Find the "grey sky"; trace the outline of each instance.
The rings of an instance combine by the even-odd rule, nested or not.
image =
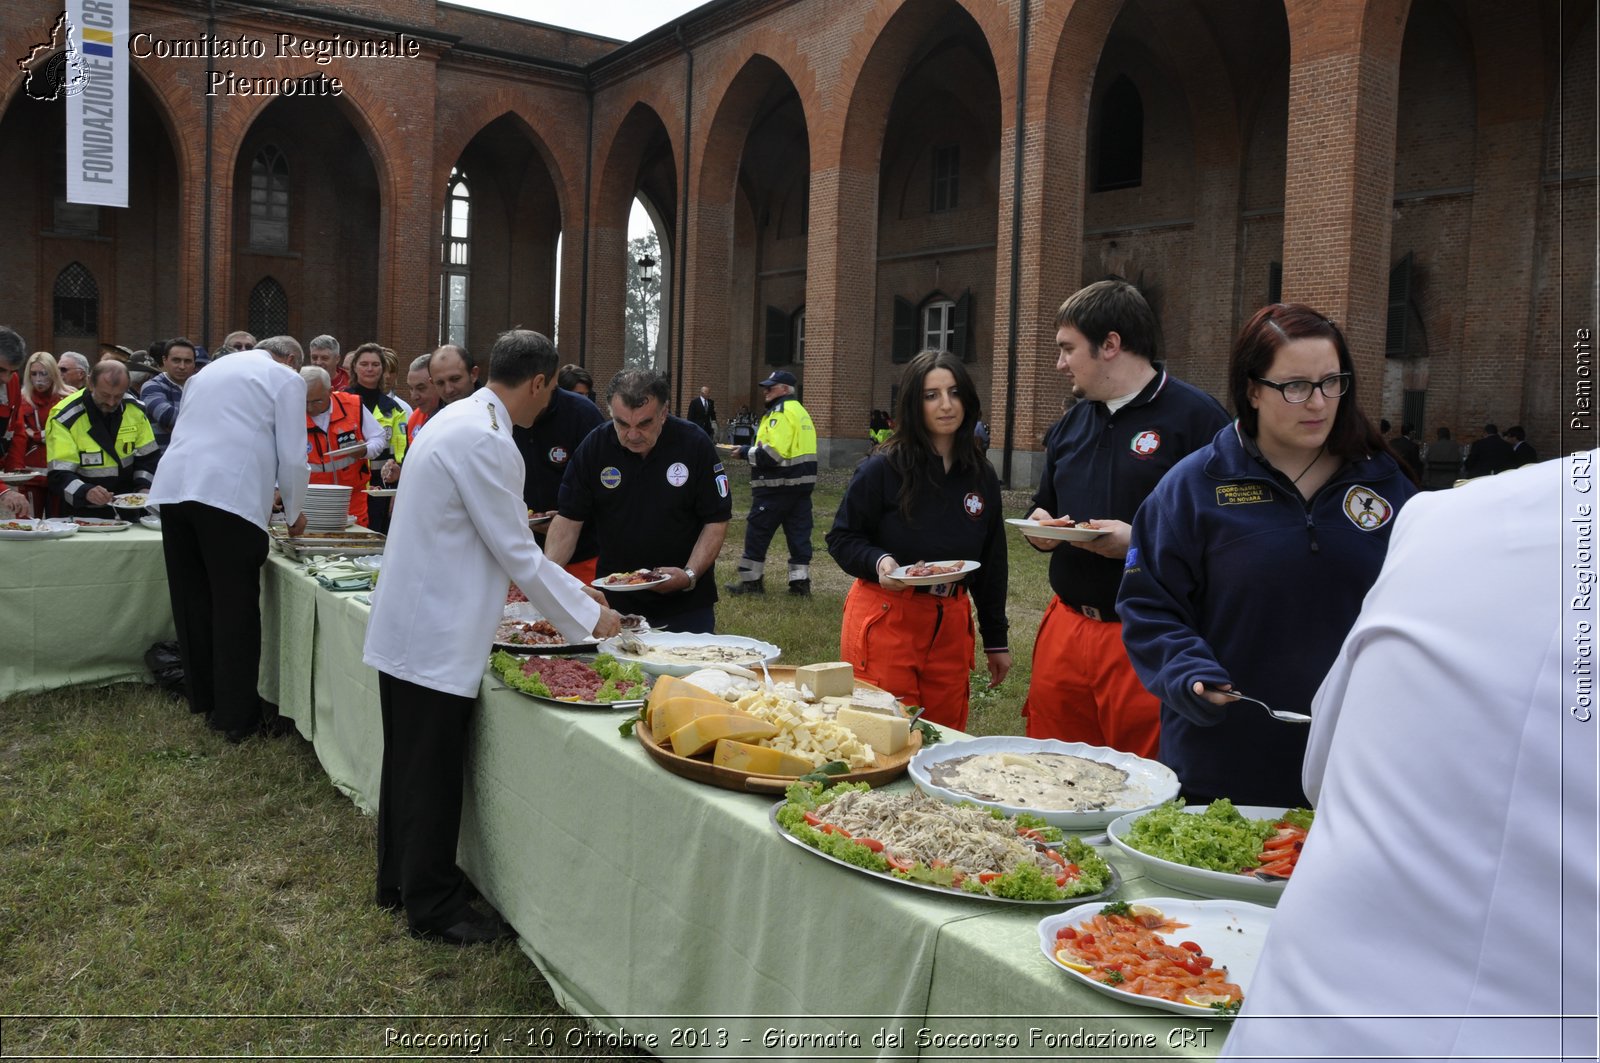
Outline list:
[[[633,40],[700,5],[703,0],[571,0],[449,0],[464,6],[511,15],[521,18],[624,40]]]

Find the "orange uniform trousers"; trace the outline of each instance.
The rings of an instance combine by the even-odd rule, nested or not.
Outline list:
[[[846,596],[840,642],[841,659],[851,664],[856,673],[910,705],[926,707],[924,717],[934,723],[965,730],[976,641],[971,605],[964,589],[945,599],[910,589],[895,591],[857,579]]]
[[[586,560],[570,563],[564,566],[565,571],[589,585],[597,578],[597,567],[598,557],[597,555]]]
[[[1122,639],[1120,623],[1089,619],[1053,596],[1041,623],[1035,643],[1029,691],[1023,708],[1027,736],[1104,746],[1152,759],[1157,755],[1160,730],[1160,702],[1143,688],[1128,658]]]

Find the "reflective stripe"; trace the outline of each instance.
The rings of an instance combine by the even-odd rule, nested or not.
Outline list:
[[[772,479],[766,478],[752,479],[752,488],[766,488],[790,486],[814,485],[817,481],[817,475],[813,475],[782,479]]]
[[[331,462],[318,464],[314,463],[308,463],[308,468],[315,473],[334,473],[366,460],[364,457],[346,456]]]

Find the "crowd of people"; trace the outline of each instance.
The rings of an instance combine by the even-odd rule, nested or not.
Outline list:
[[[343,352],[337,338],[227,336],[212,356],[185,337],[89,359],[26,350],[15,331],[0,329],[7,468],[46,470],[36,481],[0,495],[0,513],[110,515],[114,495],[137,491],[163,507],[164,547],[191,708],[234,741],[250,737],[261,723],[254,687],[261,631],[255,591],[274,505],[297,533],[309,484],[349,485],[353,521],[390,534],[365,655],[380,672],[385,742],[376,902],[403,910],[418,934],[461,944],[498,939],[509,931],[490,914],[471,908],[454,859],[465,723],[506,584],[512,580],[567,637],[614,632],[620,606],[672,631],[716,631],[716,562],[734,513],[725,457],[749,463],[753,498],[731,595],[761,594],[770,540],[784,529],[789,593],[810,594],[818,435],[793,374],[777,370],[759,382],[764,405],[743,442],[719,444],[715,403],[707,386],[675,417],[666,375],[645,368],[620,371],[602,389],[540,334],[513,329],[495,342],[485,374],[466,347],[448,343],[406,362],[377,342]],[[1075,400],[1048,433],[1025,541],[1049,555],[1049,587],[1023,710],[1027,735],[1113,747],[1167,763],[1188,800],[1303,805],[1307,728],[1272,717],[1244,698],[1307,714],[1379,575],[1397,518],[1425,482],[1504,471],[1537,460],[1519,425],[1501,433],[1491,424],[1464,454],[1445,428],[1427,449],[1370,421],[1358,404],[1355,361],[1340,327],[1307,305],[1273,304],[1252,315],[1230,351],[1228,409],[1159,362],[1155,315],[1134,285],[1107,279],[1071,295],[1056,313],[1057,364]],[[873,411],[871,452],[857,467],[825,537],[828,554],[851,577],[839,635],[840,658],[938,723],[964,728],[979,640],[991,686],[1009,675],[1007,517],[977,389],[962,359],[930,349],[903,367],[894,411]],[[462,559],[450,574],[461,623],[421,622],[416,588],[436,581],[439,556]],[[662,576],[648,594],[608,595],[589,586],[597,574],[639,569]],[[953,581],[907,584],[906,564],[947,559],[978,563]]]

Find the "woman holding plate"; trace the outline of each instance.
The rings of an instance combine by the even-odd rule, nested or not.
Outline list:
[[[1005,608],[1008,569],[1000,485],[973,432],[982,412],[975,387],[961,359],[947,352],[923,351],[908,364],[901,378],[894,433],[856,470],[826,540],[831,556],[855,580],[846,599],[841,634],[841,655],[859,674],[909,704],[924,706],[929,720],[959,729],[966,726],[975,641],[971,599],[975,601],[992,687],[1003,681],[1010,667]],[[982,566],[952,582],[913,587],[892,576],[904,563],[977,560]]]
[[[1353,361],[1341,330],[1309,306],[1274,304],[1255,313],[1233,345],[1228,390],[1238,419],[1168,472],[1137,513],[1117,604],[1128,654],[1141,681],[1161,702],[1160,760],[1173,768],[1191,805],[1225,796],[1240,804],[1295,806],[1307,803],[1300,781],[1308,728],[1271,718],[1263,708],[1230,695],[1234,687],[1278,710],[1306,713],[1383,563],[1395,516],[1416,489],[1356,401]]]

